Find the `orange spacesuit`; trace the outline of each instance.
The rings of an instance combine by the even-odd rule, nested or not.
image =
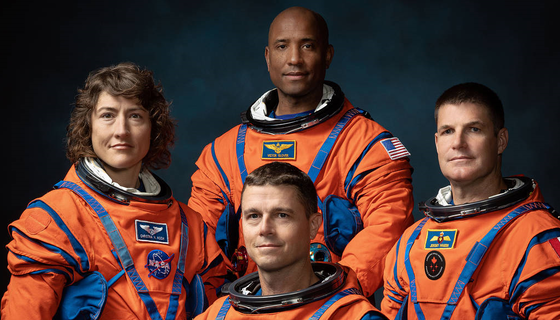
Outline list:
[[[392,319],[507,319],[556,319],[560,317],[560,221],[549,212],[550,207],[544,203],[539,187],[530,179],[525,177],[505,178],[516,183],[516,187],[486,200],[469,204],[441,206],[437,199],[442,199],[440,195],[449,194],[449,188],[442,188],[438,197],[426,202],[424,209],[429,217],[417,222],[406,231],[387,257],[385,272],[385,297],[382,302],[382,311]],[[441,214],[434,214],[438,209]]]
[[[277,90],[268,91],[244,115],[244,124],[235,127],[205,147],[196,164],[198,169],[192,176],[193,186],[189,205],[202,215],[209,228],[215,230],[217,241],[233,264],[232,268],[240,275],[255,271],[256,267],[243,251],[244,244],[239,221],[240,198],[245,175],[269,161],[287,161],[309,174],[316,186],[324,222],[317,236],[311,242],[311,251],[316,261],[330,261],[349,266],[355,271],[366,296],[370,295],[381,286],[384,257],[406,227],[413,223],[411,212],[413,206],[411,176],[412,168],[407,157],[409,153],[403,145],[384,128],[368,117],[366,113],[353,107],[336,84],[325,81],[324,91],[331,87],[335,94],[324,98],[322,104],[313,113],[286,120],[267,117],[277,105]],[[376,250],[371,250],[369,244],[375,244]],[[265,115],[258,114],[264,110]]]
[[[374,308],[362,294],[353,271],[348,269],[344,269],[333,263],[313,263],[313,268],[316,274],[320,278],[321,282],[303,290],[286,294],[262,296],[260,292],[259,276],[254,272],[231,283],[229,296],[220,298],[202,314],[198,316],[195,320],[212,319],[349,319],[378,320],[387,319],[379,311]]]
[[[56,185],[56,189],[31,202],[19,220],[12,223],[9,228],[13,239],[9,244],[8,262],[12,277],[7,291],[2,300],[2,319],[41,319],[66,318],[81,314],[90,314],[93,319],[185,319],[200,313],[204,307],[204,290],[198,273],[203,271],[209,258],[205,242],[206,228],[200,216],[185,205],[174,199],[168,186],[156,176],[162,190],[159,195],[143,197],[114,190],[93,178],[81,162],[72,167],[63,181]]]

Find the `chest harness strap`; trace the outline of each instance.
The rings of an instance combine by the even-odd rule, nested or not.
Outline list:
[[[525,213],[535,210],[549,210],[550,206],[544,203],[538,202],[531,202],[518,207],[504,217],[478,242],[474,246],[466,257],[467,262],[460,275],[456,283],[442,315],[440,319],[448,319],[450,318],[465,287],[471,278],[497,234],[509,223]],[[411,235],[406,245],[405,254],[405,264],[406,270],[409,276],[411,300],[414,306],[418,319],[422,320],[426,319],[417,300],[417,289],[415,281],[415,277],[409,257],[411,248],[423,227],[429,218],[425,217],[422,221],[416,228]]]
[[[61,181],[54,186],[57,188],[66,188],[72,191],[78,195],[89,204],[91,208],[95,211],[103,225],[119,258],[121,266],[125,270],[145,305],[149,313],[152,320],[163,320],[155,303],[151,297],[148,290],[137,271],[132,258],[125,243],[116,226],[108,213],[97,200],[79,186],[72,182],[68,181]],[[178,306],[178,302],[182,287],[182,281],[185,268],[185,259],[188,246],[188,230],[187,219],[180,205],[181,223],[181,238],[180,253],[174,280],[167,313],[165,319],[174,320]],[[112,280],[111,284],[115,281]]]

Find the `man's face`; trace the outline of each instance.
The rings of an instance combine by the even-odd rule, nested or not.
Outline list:
[[[300,201],[295,189],[290,186],[247,186],[242,196],[242,225],[244,238],[248,253],[258,267],[260,272],[271,272],[310,262],[310,239],[314,238],[322,220],[320,213],[315,213],[308,220],[304,207]]]
[[[472,103],[462,103],[458,105],[446,104],[440,107],[438,115],[437,131],[435,135],[435,141],[440,168],[444,176],[449,180],[452,185],[467,185],[481,181],[500,173],[500,167],[499,156],[504,150],[507,145],[507,129],[503,128],[495,135],[492,121],[486,108]]]
[[[280,15],[275,19],[270,28],[268,45],[265,50],[265,57],[272,82],[278,89],[280,96],[298,98],[303,98],[311,94],[322,93],[322,86],[325,76],[326,70],[330,64],[333,54],[333,48],[326,43],[326,37],[321,33],[311,12],[291,11]]]

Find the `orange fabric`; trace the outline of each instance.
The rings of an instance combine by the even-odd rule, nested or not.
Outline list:
[[[522,203],[505,209],[476,216],[439,223],[431,219],[427,221],[411,249],[410,259],[414,273],[419,305],[427,319],[439,319],[452,292],[459,275],[466,263],[466,258],[472,247],[486,235],[501,219],[520,205],[530,202],[543,201],[538,185],[532,195]],[[560,230],[560,221],[544,210],[537,210],[523,214],[509,224],[496,236],[459,300],[451,319],[474,319],[476,311],[471,300],[479,305],[488,298],[493,297],[509,300],[510,283],[528,248],[528,244],[536,235],[548,230]],[[381,305],[382,311],[391,318],[395,317],[401,305],[390,298],[401,300],[410,293],[410,280],[404,264],[406,243],[419,221],[405,231],[400,241],[396,258],[397,246],[393,247],[387,258],[384,276],[385,280],[384,298]],[[537,303],[545,303],[530,313],[530,319],[555,319],[560,317],[560,272],[530,286],[513,304],[513,311],[526,318],[525,309]],[[424,262],[426,255],[434,249],[424,249],[428,230],[458,229],[454,249],[435,249],[443,255],[445,259],[445,267],[441,278],[432,281],[426,275]],[[518,282],[520,283],[541,271],[549,268],[560,267],[560,259],[549,242],[545,241],[532,247]],[[408,296],[408,319],[417,319],[415,309]],[[397,271],[396,280],[394,272],[395,262]],[[399,289],[397,282],[404,288]]]
[[[225,318],[233,320],[238,319],[298,319],[309,319],[320,308],[335,294],[341,291],[351,288],[359,288],[355,274],[351,270],[347,276],[346,282],[343,288],[320,300],[307,304],[301,306],[297,308],[288,310],[269,313],[257,314],[248,314],[237,311],[232,305]],[[357,294],[350,294],[340,299],[327,309],[320,319],[346,319],[350,320],[355,319],[360,319],[369,311],[378,311],[364,296]],[[202,314],[196,317],[194,320],[215,319],[224,302],[229,297],[221,297]]]
[[[64,287],[82,279],[80,272],[100,271],[108,281],[122,270],[111,251],[113,247],[97,215],[84,200],[68,189],[56,189],[38,199],[45,203],[57,213],[85,251],[85,255],[79,255],[72,245],[67,235],[57,224],[46,211],[40,208],[27,209],[18,220],[10,225],[17,230],[12,232],[13,239],[8,245],[8,263],[12,277],[7,291],[2,300],[2,319],[52,319],[58,307]],[[147,202],[131,201],[129,205],[124,205],[101,196],[81,182],[73,167],[64,179],[74,182],[96,199],[110,215],[125,242],[132,257],[137,271],[164,318],[166,313],[179,257],[181,222],[179,206],[183,207],[188,223],[188,247],[184,277],[190,282],[195,275],[201,271],[206,259],[204,232],[204,224],[200,216],[185,205],[172,198],[166,203],[159,204]],[[145,306],[128,276],[124,275],[108,290],[108,298],[101,319],[150,319]],[[136,241],[135,220],[163,223],[167,224],[169,244]],[[155,249],[163,250],[168,256],[175,255],[170,264],[170,274],[161,280],[148,276],[147,259],[148,253]],[[60,253],[49,250],[38,242],[53,246],[65,252],[82,266],[87,262],[90,266],[74,268]],[[183,287],[176,319],[185,319],[187,315],[184,307],[187,297]],[[57,269],[60,273],[52,272],[34,275],[30,272],[45,269]],[[21,259],[18,255],[34,259],[36,263]]]
[[[401,234],[414,221],[411,213],[413,206],[411,175],[412,168],[407,157],[392,161],[383,147],[378,141],[366,154],[355,171],[353,176],[366,173],[351,191],[351,199],[357,199],[356,203],[365,227],[347,246],[341,258],[333,255],[333,261],[351,267],[356,273],[366,296],[373,294],[382,284],[383,261],[386,255]],[[216,156],[230,183],[231,192],[229,192],[212,157],[211,144],[206,146],[197,162],[198,169],[192,176],[193,185],[189,205],[202,215],[209,228],[215,230],[218,220],[224,209],[225,200],[221,191],[225,192],[234,205],[236,210],[239,208],[242,185],[235,148],[239,125],[215,140],[215,148]],[[346,199],[344,182],[353,165],[371,141],[381,133],[387,131],[376,122],[359,115],[350,120],[337,139],[315,183],[319,197],[323,200],[329,195],[333,194]],[[336,115],[310,128],[289,134],[271,135],[257,132],[249,127],[246,136],[244,157],[248,173],[271,161],[261,159],[263,142],[273,140],[296,140],[296,160],[284,160],[307,172],[324,141],[338,121],[353,106],[346,99],[343,109]],[[312,242],[324,243],[323,226]],[[251,260],[246,274],[256,271],[255,265]],[[241,230],[240,221],[240,232],[239,246],[244,245]],[[375,243],[376,250],[370,250],[370,243]]]

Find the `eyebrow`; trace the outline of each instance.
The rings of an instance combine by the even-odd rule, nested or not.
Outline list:
[[[304,42],[317,42],[317,40],[318,39],[309,37],[307,38],[298,39],[297,41]],[[289,42],[290,42],[290,40],[282,38],[274,40],[274,43]]]
[[[465,126],[482,125],[483,123],[483,122],[479,120],[476,120],[469,122],[465,124]],[[451,128],[454,126],[450,125],[443,125],[439,127],[438,126],[438,131],[445,129]]]

